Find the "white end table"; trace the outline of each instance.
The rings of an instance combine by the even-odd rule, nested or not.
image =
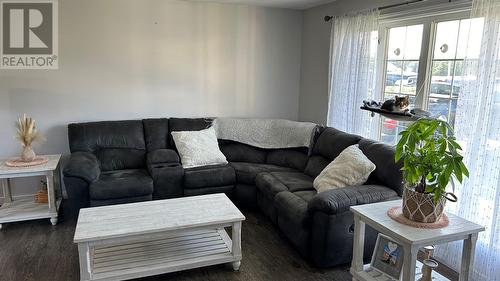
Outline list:
[[[375,280],[366,273],[370,265],[363,265],[363,254],[365,234],[365,224],[390,237],[396,242],[403,246],[404,253],[404,257],[402,277],[402,281],[415,281],[416,271],[417,254],[420,248],[431,245],[441,244],[459,240],[464,240],[461,267],[459,278],[460,281],[469,281],[474,260],[475,247],[479,232],[484,231],[484,227],[448,213],[449,223],[447,227],[436,229],[423,229],[413,227],[399,223],[390,218],[387,214],[388,209],[395,206],[401,206],[401,200],[390,201],[363,205],[354,206],[350,208],[354,215],[354,221],[355,225],[354,232],[353,257],[350,270],[354,280],[365,281]]]
[[[40,165],[28,167],[9,167],[4,164],[7,159],[0,159],[0,179],[4,196],[4,202],[0,209],[0,230],[3,223],[49,218],[52,225],[56,225],[58,220],[58,210],[62,199],[57,198],[56,194],[60,189],[60,183],[59,162],[61,157],[60,153],[55,155],[44,155],[49,158],[47,163]],[[22,177],[30,177],[33,176],[45,176],[47,182],[48,200],[48,204],[35,203],[33,196],[16,200],[13,200],[11,190],[10,179]]]

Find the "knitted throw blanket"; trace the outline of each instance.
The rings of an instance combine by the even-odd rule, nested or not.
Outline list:
[[[261,148],[270,149],[274,149],[298,147],[309,147],[311,142],[312,135],[314,130],[317,125],[313,123],[305,122],[301,122],[279,119],[251,119],[229,118],[216,118],[213,123],[218,139],[231,140]]]

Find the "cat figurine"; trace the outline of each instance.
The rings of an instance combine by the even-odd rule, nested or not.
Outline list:
[[[381,109],[382,109],[393,112],[401,112],[407,110],[408,110],[409,102],[409,96],[397,96],[397,95],[392,99],[387,100],[381,105]]]

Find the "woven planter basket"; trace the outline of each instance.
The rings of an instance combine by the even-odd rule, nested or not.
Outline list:
[[[439,220],[443,212],[445,206],[446,198],[442,197],[437,203],[438,204],[434,203],[434,199],[433,194],[426,194],[417,192],[410,188],[406,187],[405,186],[403,194],[403,205],[402,207],[403,215],[410,220],[418,222],[427,223],[433,223]]]

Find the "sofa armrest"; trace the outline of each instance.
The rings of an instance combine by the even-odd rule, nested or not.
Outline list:
[[[148,165],[160,164],[173,163],[180,163],[180,159],[179,156],[174,150],[170,149],[158,149],[152,151],[147,154],[147,161]]]
[[[75,152],[71,154],[69,161],[64,168],[63,173],[65,177],[74,177],[79,178],[84,180],[89,184],[95,181],[99,178],[100,174],[100,169],[99,162],[95,155],[91,153],[87,152]]]
[[[398,195],[393,189],[379,185],[361,185],[359,186],[354,186],[330,190],[317,194],[308,204],[308,211],[313,212],[320,211],[328,215],[339,214],[348,211],[351,206],[378,202],[399,199]]]

